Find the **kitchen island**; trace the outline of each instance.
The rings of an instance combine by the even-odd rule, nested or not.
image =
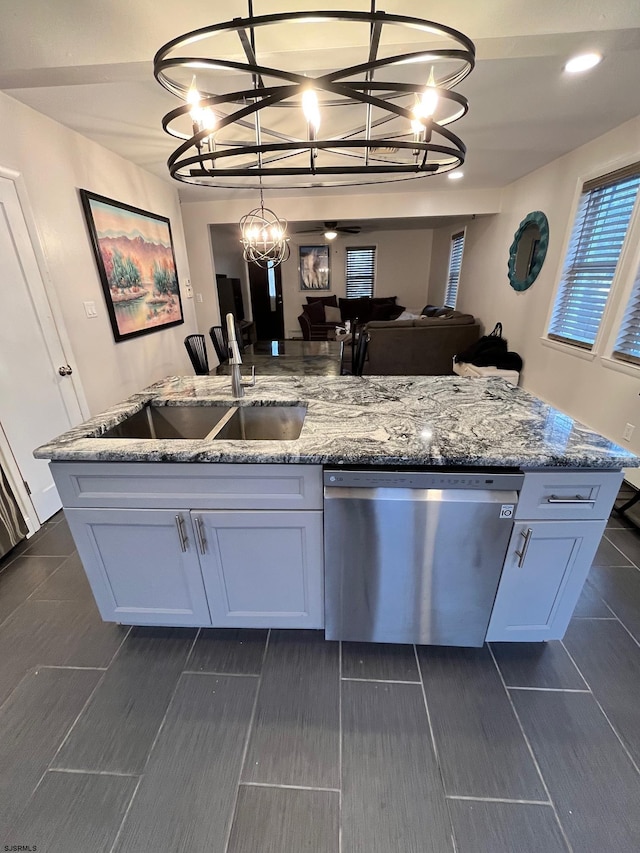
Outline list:
[[[493,569],[499,589],[491,595],[487,639],[538,641],[561,637],[575,606],[622,479],[621,468],[640,465],[637,457],[520,389],[499,379],[471,380],[455,377],[260,377],[242,400],[235,400],[225,377],[171,377],[150,387],[38,449],[35,456],[49,459],[69,523],[103,618],[129,624],[322,628],[325,624],[325,578],[324,541],[334,533],[323,528],[323,471],[345,469],[457,474],[464,489],[479,489],[492,473],[520,474],[521,487],[500,508],[507,543]],[[306,411],[299,438],[281,440],[250,440],[212,429],[204,438],[118,437],[118,427],[146,408],[211,407],[220,410],[255,406]],[[469,529],[456,534],[481,549],[482,532]],[[421,584],[420,596],[429,596],[429,584]],[[475,603],[470,600],[462,616],[466,618]],[[397,530],[399,539],[412,531]]]

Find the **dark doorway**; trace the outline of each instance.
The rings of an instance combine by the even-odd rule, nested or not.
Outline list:
[[[276,340],[284,338],[284,324],[281,273],[280,266],[263,269],[255,264],[248,263],[253,320],[256,327],[257,340]]]

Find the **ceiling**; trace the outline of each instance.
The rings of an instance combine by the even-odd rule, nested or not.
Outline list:
[[[469,99],[469,113],[452,127],[468,147],[463,180],[456,182],[454,190],[502,187],[640,113],[640,4],[635,0],[536,0],[485,0],[450,0],[446,3],[418,3],[407,0],[381,0],[376,8],[395,14],[420,15],[461,30],[475,42],[478,56],[474,72],[456,89]],[[158,84],[152,74],[152,56],[165,42],[192,29],[248,14],[244,0],[213,3],[208,0],[183,0],[182,4],[158,0],[3,0],[0,36],[0,90],[81,133],[169,182],[166,160],[177,144],[160,127],[163,115],[181,103]],[[304,52],[306,69],[341,66],[353,60],[353,47],[336,32],[334,38],[323,38],[322,46],[296,39],[295,50]],[[368,11],[369,0],[341,4],[301,0],[296,5],[280,0],[254,0],[254,14],[334,8]],[[580,75],[566,75],[561,69],[571,55],[589,50],[602,51],[605,60],[595,69]],[[234,197],[250,191],[177,185],[183,202]],[[429,188],[454,189],[445,175],[402,183],[402,191],[424,191],[426,181]],[[290,42],[271,45],[270,59],[290,64],[295,59]],[[397,191],[397,185],[387,183],[381,191]]]

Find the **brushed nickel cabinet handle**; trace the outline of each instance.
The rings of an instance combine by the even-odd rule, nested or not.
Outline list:
[[[200,549],[201,554],[204,555],[206,554],[206,539],[204,533],[204,529],[202,521],[200,517],[194,516],[194,521],[196,532],[198,538]]]
[[[518,556],[518,561],[517,566],[522,569],[526,556],[533,532],[531,528],[527,528],[526,530],[521,530],[520,535],[524,537],[524,542],[521,551],[515,551],[516,556]]]
[[[548,504],[562,504],[566,505],[585,504],[595,504],[595,499],[590,499],[577,495],[573,498],[560,498],[555,495],[552,495],[546,499]]]
[[[182,552],[187,552],[187,542],[183,527],[183,520],[181,515],[176,515],[175,520]]]

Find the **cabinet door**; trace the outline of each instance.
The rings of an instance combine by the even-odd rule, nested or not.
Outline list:
[[[211,624],[189,512],[165,510],[68,509],[65,513],[103,620],[138,625],[206,626]]]
[[[606,521],[577,521],[537,522],[516,522],[510,542],[487,634],[488,641],[544,641],[562,638],[578,599],[606,525]]]
[[[199,539],[202,572],[214,626],[225,627],[323,628],[324,622],[322,512],[304,512],[290,511],[192,512],[194,526]]]

